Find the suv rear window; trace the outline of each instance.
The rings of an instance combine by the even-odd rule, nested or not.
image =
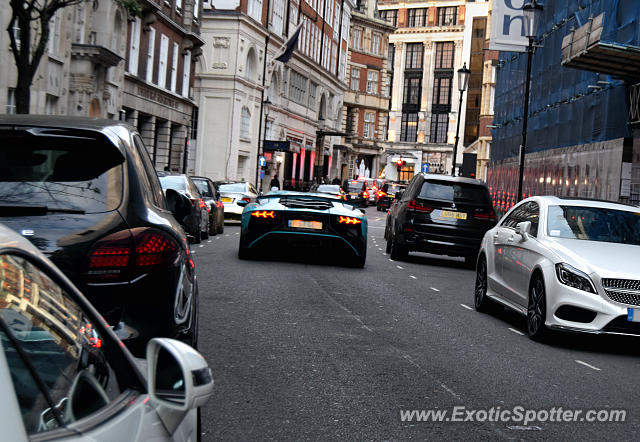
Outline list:
[[[101,134],[89,131],[30,128],[24,130],[0,129],[0,204],[5,205],[36,206],[45,206],[50,209],[79,210],[89,213],[96,213],[115,210],[120,204],[122,198],[123,168],[124,157],[117,147]]]
[[[350,191],[354,191],[361,192],[363,189],[363,182],[361,181],[357,181],[359,182],[349,182],[348,186],[348,190]]]
[[[428,180],[423,183],[418,198],[423,199],[462,203],[489,204],[489,198],[488,193],[484,187],[471,184],[451,182],[441,181],[432,181]]]

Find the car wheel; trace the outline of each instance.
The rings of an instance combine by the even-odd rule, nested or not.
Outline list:
[[[386,247],[385,251],[388,255],[391,251],[392,247],[391,240],[392,242],[391,234],[387,231],[388,229],[385,232],[386,243]]]
[[[362,268],[365,266],[366,260],[367,248],[366,250],[366,246],[361,256],[359,256],[352,262],[352,266],[358,268]]]
[[[196,429],[196,442],[201,442],[202,440],[202,433],[201,412],[201,407],[197,408]]]
[[[479,258],[476,271],[476,278],[474,296],[474,305],[476,310],[480,312],[484,312],[488,311],[491,302],[486,295],[487,291],[487,264],[484,255]]]
[[[221,218],[220,222],[217,228],[217,233],[220,234],[224,233],[224,218]]]
[[[217,224],[215,218],[215,217],[211,218],[210,219],[209,229],[209,233],[212,237],[213,236],[217,235]]]
[[[199,300],[197,282],[194,286],[191,300],[189,316],[187,318],[185,310],[186,303],[189,302],[183,290],[179,290],[178,298],[175,299],[171,315],[171,322],[174,332],[175,338],[189,345],[197,350],[198,340],[199,314]],[[189,323],[189,328],[183,329],[185,322]]]
[[[193,243],[195,244],[199,244],[201,241],[201,233],[199,229],[199,227],[196,232],[193,233]]]
[[[238,258],[242,260],[248,260],[252,258],[253,254],[248,248],[244,246],[244,242],[241,236],[239,243],[238,254]]]
[[[546,297],[544,283],[542,277],[539,275],[535,275],[531,283],[529,290],[529,298],[527,310],[527,330],[528,334],[531,339],[540,341],[545,337],[546,331],[545,320],[546,322]]]
[[[407,248],[399,245],[396,236],[394,232],[391,236],[391,241],[390,258],[393,260],[405,260],[408,256],[408,252]]]
[[[209,237],[209,235],[208,222],[207,225],[204,231],[201,232],[201,238],[204,239],[208,239]]]

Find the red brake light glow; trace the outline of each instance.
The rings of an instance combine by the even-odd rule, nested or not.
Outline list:
[[[495,220],[496,218],[496,214],[493,208],[490,212],[486,212],[476,213],[473,214],[473,218],[483,220]]]
[[[387,195],[385,192],[381,191],[378,192],[378,197],[383,197]]]
[[[363,191],[363,198],[365,199],[369,198],[369,193],[365,191],[364,193]]]
[[[248,197],[244,197],[240,200],[245,201],[249,203],[251,202],[251,199]]]
[[[275,218],[274,211],[256,211],[251,213],[251,217],[252,216],[259,218],[262,218],[267,219],[265,218],[270,218],[274,219]]]
[[[360,224],[361,222],[362,221],[356,218],[340,216],[338,221],[339,223],[350,224]]]

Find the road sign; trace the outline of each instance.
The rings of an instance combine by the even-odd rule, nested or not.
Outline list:
[[[422,166],[422,172],[424,173],[428,173],[429,171],[429,163],[423,163]]]
[[[260,170],[260,179],[264,179],[265,173],[265,171],[264,170]]]
[[[266,164],[266,160],[264,156],[261,156],[259,159],[259,165],[260,167],[264,167]]]

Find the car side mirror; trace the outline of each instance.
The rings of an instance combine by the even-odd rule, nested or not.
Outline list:
[[[221,197],[221,195],[219,191],[216,191],[215,197],[219,200]]]
[[[237,200],[236,203],[238,206],[245,207],[248,203],[249,205],[249,202],[245,200]]]
[[[191,410],[203,406],[211,396],[214,382],[212,376],[211,370],[203,356],[187,344],[179,341],[167,338],[154,338],[147,344],[146,355],[148,374],[148,391],[162,421],[172,435],[187,413]]]
[[[167,189],[165,192],[165,197],[167,202],[168,208],[179,223],[183,225],[183,220],[190,212],[191,208],[191,204],[187,197],[178,192],[173,189]]]
[[[363,214],[366,214],[366,210],[362,208],[357,209]]]
[[[403,194],[403,192],[402,191],[398,191],[397,193],[396,191],[395,198],[396,200],[400,200],[402,198]]]
[[[516,225],[516,233],[520,235],[521,235],[523,241],[529,240],[529,236],[531,231],[531,222],[529,221],[523,221],[525,222],[521,222]]]

